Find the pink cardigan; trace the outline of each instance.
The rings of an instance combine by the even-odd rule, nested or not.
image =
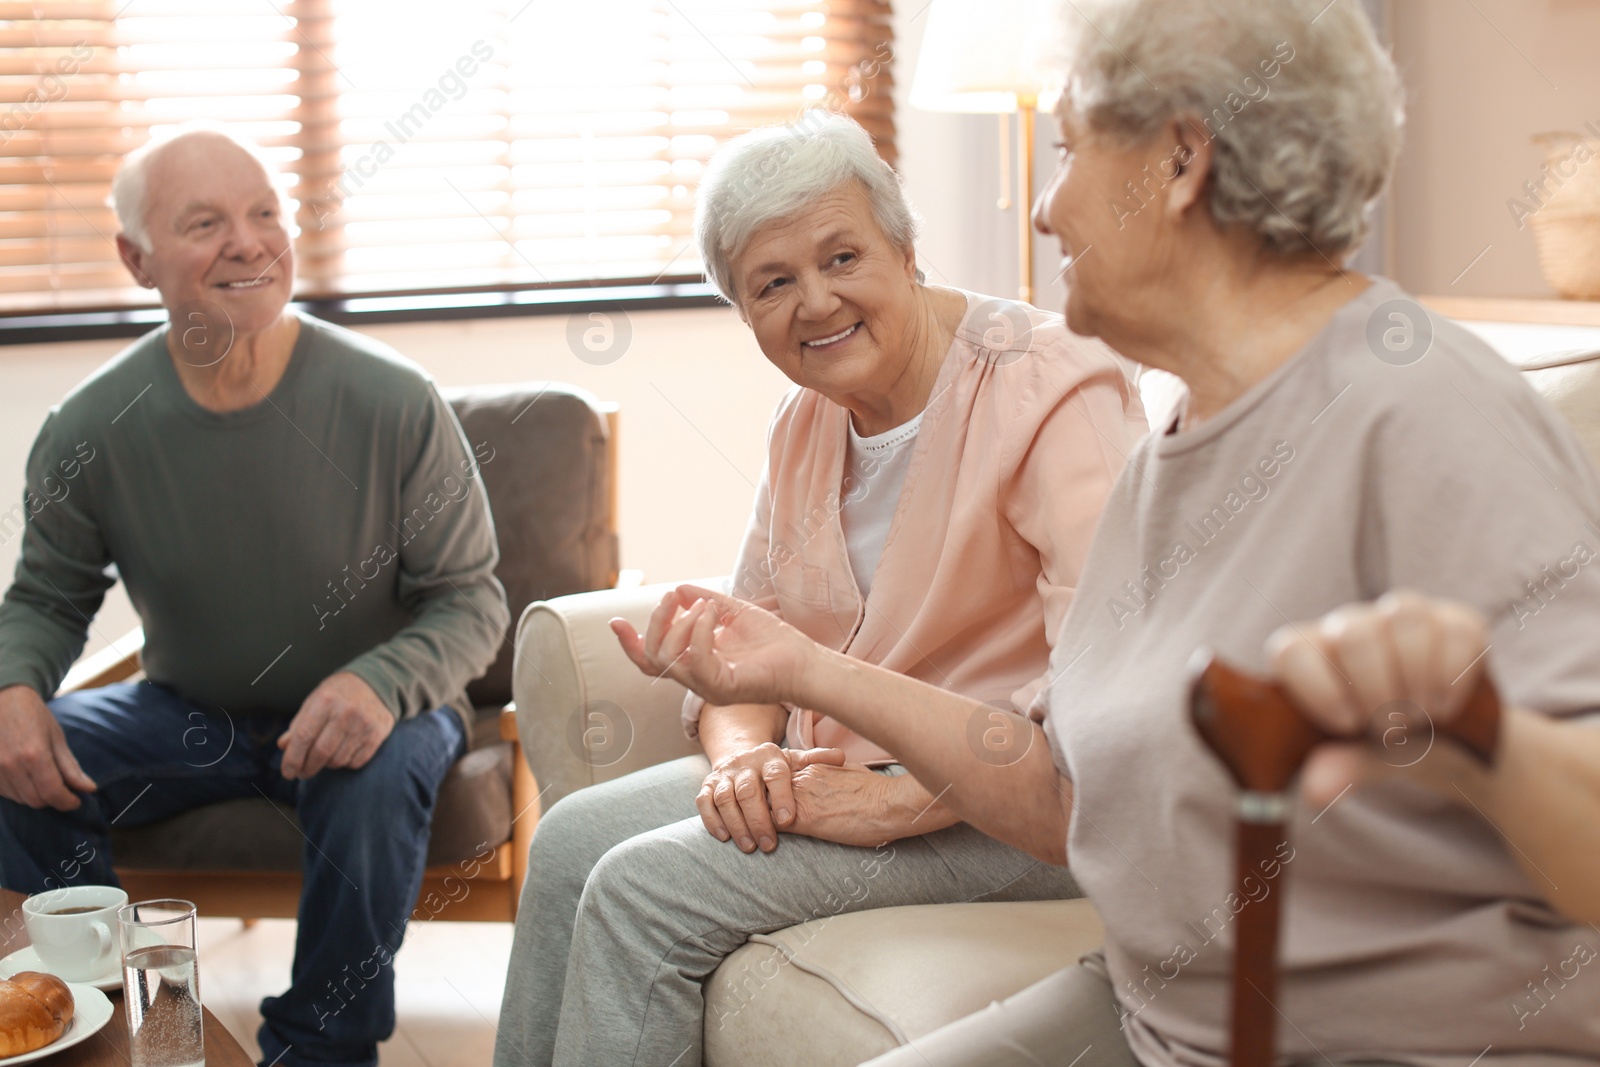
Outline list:
[[[1148,430],[1127,362],[1101,343],[1070,334],[1060,316],[1029,308],[1033,329],[1008,347],[995,350],[1005,336],[992,299],[967,292],[968,308],[934,385],[912,453],[901,496],[867,600],[860,595],[848,559],[839,513],[847,450],[849,411],[812,390],[796,387],[780,402],[770,426],[767,463],[729,591],[773,611],[818,642],[857,658],[1008,709],[1024,711],[1043,682],[1052,642],[1070,603],[1101,509],[1133,443]],[[854,761],[891,763],[894,757],[825,716],[791,706],[785,745],[798,748],[841,747]],[[690,693],[682,713],[689,737],[697,737],[702,700]]]

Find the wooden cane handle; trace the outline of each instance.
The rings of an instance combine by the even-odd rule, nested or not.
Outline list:
[[[1310,722],[1276,681],[1259,678],[1231,668],[1202,648],[1192,666],[1191,715],[1199,734],[1225,765],[1241,788],[1255,793],[1281,793],[1286,789],[1314,747],[1326,741],[1357,739],[1365,734],[1335,735]],[[1431,730],[1464,746],[1486,765],[1492,765],[1499,741],[1501,706],[1494,686],[1486,673],[1480,676],[1462,712],[1445,723],[1409,722],[1398,729],[1425,737]]]
[[[1313,749],[1322,742],[1339,738],[1315,725],[1296,707],[1280,684],[1236,671],[1202,648],[1192,662],[1191,717],[1204,742],[1215,751],[1240,787],[1236,810],[1235,883],[1240,896],[1252,902],[1238,914],[1235,930],[1230,1030],[1230,1067],[1272,1067],[1276,1059],[1279,919],[1282,887],[1257,900],[1249,890],[1272,860],[1290,817],[1287,788]],[[1460,743],[1486,764],[1492,764],[1499,740],[1501,707],[1493,685],[1486,674],[1480,677],[1463,711],[1436,731]],[[1416,723],[1416,715],[1400,714],[1398,726],[1408,743],[1420,729],[1435,730],[1432,722]],[[1371,736],[1369,731],[1353,733],[1351,737]]]

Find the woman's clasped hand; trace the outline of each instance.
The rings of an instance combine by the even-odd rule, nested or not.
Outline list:
[[[717,761],[694,800],[706,830],[720,841],[731,842],[745,852],[771,852],[778,846],[778,832],[791,832],[844,844],[872,847],[904,835],[907,804],[915,804],[909,822],[928,809],[929,801],[910,778],[879,775],[836,748],[792,749],[765,742]],[[774,615],[753,605],[698,586],[684,585],[666,594],[641,635],[624,619],[610,622],[630,660],[645,674],[672,678],[711,702],[720,705],[785,703],[793,699],[819,646]]]

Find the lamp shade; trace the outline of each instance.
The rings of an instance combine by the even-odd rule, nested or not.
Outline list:
[[[1048,38],[1055,27],[1042,0],[932,0],[910,96],[912,106],[931,111],[995,113],[1016,111],[1019,103],[1032,108],[1049,80],[1039,52],[1039,41]]]

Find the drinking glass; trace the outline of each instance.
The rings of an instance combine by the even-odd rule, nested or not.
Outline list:
[[[124,998],[130,1037],[131,1067],[197,1067],[204,1064],[203,1025],[196,950],[196,907],[190,902],[171,898],[126,904],[117,914],[123,965]]]

